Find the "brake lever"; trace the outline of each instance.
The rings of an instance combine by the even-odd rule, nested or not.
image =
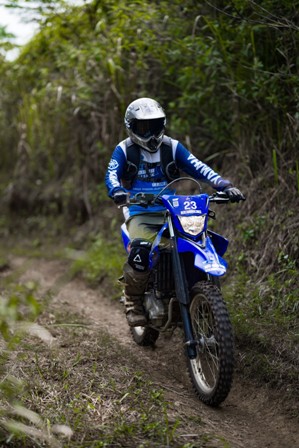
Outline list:
[[[209,197],[210,202],[221,203],[228,202],[230,201],[229,198],[225,192],[217,192],[215,193]]]

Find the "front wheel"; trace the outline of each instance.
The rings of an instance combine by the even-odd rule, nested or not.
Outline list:
[[[187,359],[189,374],[197,394],[204,403],[213,406],[217,406],[226,399],[231,387],[233,374],[234,356],[232,327],[229,318],[228,312],[224,303],[220,290],[213,284],[206,282],[199,282],[192,288],[191,295],[190,316],[194,339],[197,341],[197,355],[195,359]]]
[[[131,327],[130,329],[133,339],[138,345],[143,346],[153,346],[158,338],[160,332],[150,327],[145,327],[139,326],[137,327]]]

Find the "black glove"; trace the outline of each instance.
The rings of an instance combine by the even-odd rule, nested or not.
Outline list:
[[[244,195],[242,194],[240,190],[232,186],[228,186],[223,190],[227,195],[231,203],[232,202],[238,202],[242,200],[244,201],[246,199]]]
[[[118,190],[113,196],[113,200],[116,205],[123,205],[127,204],[129,196],[129,193],[125,192],[126,191]]]

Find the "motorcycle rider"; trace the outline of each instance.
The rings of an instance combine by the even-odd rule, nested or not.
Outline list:
[[[216,190],[226,192],[231,202],[238,202],[245,199],[239,189],[235,188],[229,180],[224,179],[218,174],[188,151],[180,142],[165,135],[166,117],[164,110],[158,102],[150,98],[139,98],[131,103],[127,108],[124,119],[125,126],[129,137],[118,143],[114,150],[106,173],[105,180],[108,194],[114,201],[116,205],[123,205],[127,203],[128,195],[134,195],[139,192],[156,194],[172,180],[180,176],[179,169],[192,177],[208,184]],[[147,321],[143,306],[143,297],[149,276],[149,255],[152,242],[165,220],[165,208],[159,203],[146,208],[136,205],[132,205],[124,208],[124,215],[131,242],[129,255],[123,269],[125,304],[127,321],[130,326],[144,326]],[[173,194],[173,190],[165,190],[166,194]]]

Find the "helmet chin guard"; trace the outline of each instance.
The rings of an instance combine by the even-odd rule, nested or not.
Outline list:
[[[145,139],[140,138],[130,130],[127,130],[128,134],[133,142],[140,146],[149,152],[153,153],[157,151],[161,145],[163,140],[164,133],[164,131],[160,137],[151,137],[145,141]]]
[[[149,98],[141,98],[132,102],[128,107],[126,111],[124,120],[127,132],[132,141],[146,150],[153,153],[158,150],[162,143],[165,130],[166,120],[166,116],[164,110],[158,102]]]

